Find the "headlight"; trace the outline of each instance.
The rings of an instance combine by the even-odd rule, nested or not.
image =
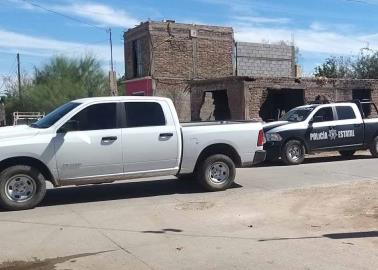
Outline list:
[[[281,138],[280,134],[276,133],[266,133],[265,136],[266,136],[266,140],[269,141],[282,141],[282,136]]]

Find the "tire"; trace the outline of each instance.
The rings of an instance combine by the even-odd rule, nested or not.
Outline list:
[[[371,144],[370,149],[371,154],[374,158],[378,158],[378,136],[376,136]]]
[[[286,142],[282,149],[281,156],[283,162],[287,165],[298,165],[302,163],[304,161],[305,157],[305,148],[301,141],[295,140],[291,140],[287,142]]]
[[[235,165],[231,158],[225,155],[221,154],[216,154],[206,158],[200,165],[196,173],[198,180],[205,190],[210,191],[220,191],[225,190],[231,186],[234,182],[236,172]]]
[[[175,176],[181,181],[191,181],[195,180],[195,175],[193,174],[184,174],[180,175]]]
[[[30,166],[20,165],[16,165],[3,170],[0,174],[0,207],[1,207],[7,210],[21,210],[32,209],[42,201],[46,193],[46,183],[44,178],[38,170]]]
[[[341,150],[343,151],[339,151],[339,152],[342,157],[350,157],[354,155],[356,151],[354,150]]]

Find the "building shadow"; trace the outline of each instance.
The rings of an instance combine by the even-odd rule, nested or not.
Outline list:
[[[326,234],[319,236],[298,237],[277,238],[273,238],[261,239],[257,241],[262,242],[275,241],[296,240],[319,239],[324,238],[325,238],[337,240],[344,239],[351,239],[370,238],[374,238],[378,237],[378,231],[364,231],[362,232],[358,232],[338,233]]]
[[[135,182],[128,182],[92,185],[66,187],[51,189],[48,190],[44,199],[38,207],[70,204],[92,202],[107,201],[149,197],[179,194],[185,194],[206,193],[196,181],[186,181],[175,179],[164,179],[160,180],[156,180]],[[240,188],[243,187],[235,183],[232,188]]]

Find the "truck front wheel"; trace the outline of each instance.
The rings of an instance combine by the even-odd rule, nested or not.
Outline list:
[[[375,137],[370,147],[370,151],[373,157],[377,158],[378,156],[378,136],[376,137]]]
[[[236,172],[235,165],[232,159],[225,155],[221,154],[218,154],[207,157],[199,166],[196,174],[201,185],[208,191],[220,191],[225,190],[231,186],[234,182]]]
[[[286,142],[282,149],[281,157],[283,162],[287,165],[296,165],[300,164],[304,161],[305,157],[305,148],[303,144],[300,141],[296,140],[291,140],[287,142]]]
[[[7,210],[24,210],[33,208],[42,201],[46,192],[46,185],[45,180],[41,173],[33,167],[24,165],[16,165],[5,169],[0,174],[0,207],[1,207]]]

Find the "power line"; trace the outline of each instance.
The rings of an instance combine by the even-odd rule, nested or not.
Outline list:
[[[96,28],[102,31],[107,30],[106,28],[101,27],[97,25],[91,24],[83,20],[81,20],[75,17],[70,16],[60,12],[54,10],[40,5],[29,0],[20,0],[22,1],[33,6],[49,12],[62,17],[78,22],[86,25],[92,27]]]
[[[112,33],[111,28],[104,28],[87,22],[79,19],[75,17],[70,16],[57,11],[40,5],[29,0],[20,0],[22,1],[33,6],[49,12],[59,16],[78,22],[82,23],[89,26],[93,27],[102,31],[104,31],[104,30],[108,33],[109,33],[110,52],[111,56],[111,70],[113,73],[113,54]]]

